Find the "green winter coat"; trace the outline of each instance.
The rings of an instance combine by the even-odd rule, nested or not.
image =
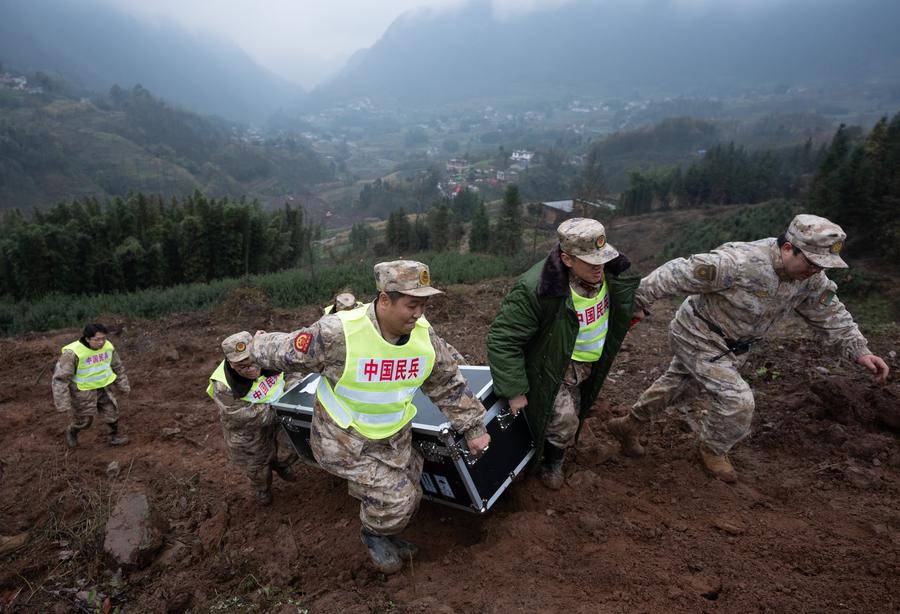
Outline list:
[[[540,459],[546,430],[551,418],[554,401],[570,362],[579,328],[570,290],[568,269],[561,261],[558,246],[543,261],[536,264],[521,276],[505,299],[489,330],[487,346],[494,391],[500,397],[511,398],[521,394],[527,394],[528,402],[525,412],[537,447],[535,459]],[[610,297],[609,327],[602,355],[592,368],[589,378],[581,384],[581,404],[579,416],[582,421],[596,399],[618,351],[628,331],[633,310],[634,295],[640,282],[640,277],[632,276],[621,278],[611,274],[608,266],[605,275]]]

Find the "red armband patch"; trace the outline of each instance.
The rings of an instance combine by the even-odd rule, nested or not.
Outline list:
[[[300,353],[306,353],[309,347],[310,343],[312,339],[312,335],[308,332],[304,332],[297,335],[293,342],[293,346],[296,351]]]

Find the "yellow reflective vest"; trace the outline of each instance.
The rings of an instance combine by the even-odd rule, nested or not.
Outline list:
[[[411,421],[417,410],[412,401],[414,394],[429,376],[434,366],[435,356],[429,333],[430,325],[424,317],[420,317],[407,342],[402,345],[394,345],[383,338],[367,315],[367,305],[353,310],[338,312],[337,316],[342,320],[346,344],[345,366],[342,375],[333,388],[324,376],[320,378],[317,390],[318,400],[336,423],[343,428],[352,428],[369,439],[382,439],[393,435]]]
[[[271,375],[261,375],[254,381],[246,395],[240,399],[253,404],[271,403],[278,400],[282,395],[284,391],[284,374],[280,372],[277,376]],[[210,377],[207,392],[210,398],[214,398],[214,385],[216,381],[220,382],[230,389],[225,373],[225,362],[224,359]]]
[[[602,353],[606,338],[609,320],[609,295],[606,280],[596,296],[592,298],[586,298],[579,295],[573,290],[571,290],[574,305],[579,325],[579,330],[572,356],[572,360],[583,362],[593,362],[598,361]]]
[[[72,380],[76,385],[78,389],[83,391],[103,388],[114,382],[117,377],[111,367],[113,353],[115,349],[111,342],[107,340],[99,350],[93,350],[83,344],[79,339],[61,348],[61,352],[72,351],[78,358],[77,368]]]

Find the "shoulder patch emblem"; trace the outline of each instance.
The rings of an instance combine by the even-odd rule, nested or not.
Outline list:
[[[698,265],[694,270],[694,276],[698,279],[704,281],[712,281],[716,278],[716,274],[717,270],[715,265]]]
[[[835,294],[832,290],[827,290],[823,291],[818,300],[819,304],[823,306],[827,306],[830,305],[834,298]]]
[[[759,298],[768,298],[769,296],[769,292],[765,290],[761,290],[754,292],[754,295]]]
[[[296,351],[300,353],[305,353],[307,352],[312,339],[312,335],[308,332],[304,332],[297,335],[293,342],[293,346]]]

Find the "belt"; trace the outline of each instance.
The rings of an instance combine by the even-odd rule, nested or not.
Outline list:
[[[718,325],[699,314],[694,305],[689,299],[688,303],[694,316],[700,320],[708,327],[710,331],[720,336],[725,342],[727,349],[726,351],[710,359],[709,362],[715,362],[730,353],[738,356],[747,353],[751,348],[753,344],[763,339],[760,337],[734,339],[727,337],[724,332]]]

